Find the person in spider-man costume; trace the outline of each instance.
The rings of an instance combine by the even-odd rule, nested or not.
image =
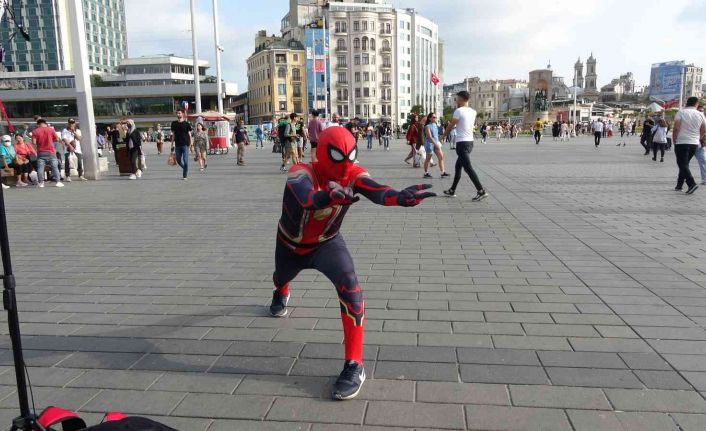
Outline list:
[[[275,254],[274,291],[270,311],[273,316],[284,317],[287,313],[287,303],[289,299],[289,283],[303,269],[315,269],[323,273],[334,285],[338,294],[344,333],[345,355],[345,366],[334,385],[332,397],[338,400],[351,399],[358,394],[365,379],[363,364],[364,301],[351,256],[339,231],[343,220],[350,206],[359,200],[359,194],[379,205],[411,207],[436,194],[425,190],[431,188],[430,184],[415,185],[399,191],[374,181],[365,169],[355,163],[357,155],[356,141],[350,132],[342,127],[331,127],[324,130],[319,137],[316,156],[317,161],[310,164],[297,164],[290,171],[284,192],[282,214],[279,222]]]

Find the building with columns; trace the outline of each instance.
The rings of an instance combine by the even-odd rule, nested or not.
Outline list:
[[[528,82],[524,80],[511,79],[499,80],[481,80],[477,77],[473,77],[464,79],[465,90],[469,92],[470,96],[469,101],[469,106],[473,107],[479,114],[479,119],[492,120],[502,120],[505,113],[504,109],[509,109],[510,104],[508,102],[514,95],[516,89],[526,89],[528,86]]]

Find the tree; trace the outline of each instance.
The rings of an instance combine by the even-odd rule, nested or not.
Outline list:
[[[424,107],[421,105],[415,105],[411,108],[410,112],[419,115],[423,115],[424,113]]]

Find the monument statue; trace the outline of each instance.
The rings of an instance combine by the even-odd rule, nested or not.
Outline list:
[[[548,111],[549,106],[548,105],[548,100],[546,90],[536,90],[534,97],[534,112],[539,112]]]

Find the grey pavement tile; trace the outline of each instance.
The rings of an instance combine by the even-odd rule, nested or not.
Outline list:
[[[286,421],[346,424],[362,424],[366,408],[366,401],[361,401],[353,400],[342,403],[326,399],[281,397],[276,399],[268,413],[266,419],[276,421]]]
[[[460,366],[461,381],[469,383],[489,383],[512,384],[549,384],[549,380],[543,368],[538,366],[491,365],[464,365]]]
[[[485,364],[508,365],[540,365],[539,361],[535,352],[530,350],[498,349],[463,348],[458,348],[458,362],[464,364]]]
[[[682,374],[689,382],[692,385],[699,391],[706,391],[706,372],[683,372]]]
[[[236,356],[224,356],[217,359],[208,370],[212,373],[243,374],[247,375],[252,374],[275,374],[286,375],[291,368],[295,360],[294,358],[278,357],[258,357]]]
[[[677,413],[675,414],[671,414],[671,416],[677,423],[681,429],[681,431],[699,431],[704,429],[704,424],[706,424],[706,415],[696,414],[687,414]]]
[[[696,392],[690,391],[656,390],[607,389],[604,391],[616,410],[629,411],[649,411],[673,413],[706,413],[706,400]]]
[[[572,429],[564,412],[558,409],[490,406],[469,405],[465,407],[467,422],[469,429],[488,430],[496,430],[519,431],[531,430],[554,431],[571,431]]]
[[[601,389],[595,388],[586,388],[536,385],[527,386],[509,385],[513,406],[530,407],[567,408],[593,410],[613,410]]]
[[[185,393],[169,392],[152,392],[120,390],[105,390],[100,393],[81,409],[84,411],[95,412],[119,411],[131,414],[150,414],[166,416],[184,399]]]
[[[486,323],[474,322],[454,321],[452,323],[453,333],[485,334],[492,335],[496,334],[501,335],[524,335],[525,332],[521,324],[517,323]]]
[[[245,377],[241,383],[236,388],[235,393],[241,395],[268,395],[279,396],[310,397],[319,398],[330,392],[331,388],[330,382],[332,377],[292,376],[270,375],[250,375]],[[368,382],[366,382],[366,391],[368,386]]]
[[[456,363],[456,349],[449,347],[400,346],[380,346],[378,354],[377,361],[399,361],[422,362],[451,363]]]
[[[553,384],[564,386],[575,386],[605,388],[642,388],[642,384],[632,372],[628,370],[602,369],[592,368],[572,368],[548,367],[546,370]]]
[[[35,405],[40,406],[58,406],[75,411],[99,394],[100,389],[76,388],[38,387],[34,387],[33,392]],[[18,396],[8,396],[0,401],[0,408],[10,408],[14,409],[14,413],[13,417],[16,417],[19,410]]]
[[[570,337],[569,341],[575,351],[615,352],[620,353],[652,353],[653,351],[649,344],[642,340],[638,339],[634,339],[612,338],[608,339],[586,338]]]
[[[568,410],[567,413],[574,427],[575,431],[678,431],[677,427],[669,416],[663,413],[647,412],[613,412],[578,410]]]
[[[308,343],[304,347],[299,356],[301,358],[324,359],[339,359],[343,358],[345,349],[343,344]],[[371,345],[364,345],[363,350],[363,356],[365,360],[376,360],[378,352],[378,347]],[[367,337],[368,334],[366,332],[366,342],[368,342]]]
[[[562,337],[536,336],[519,336],[497,335],[492,336],[494,346],[497,348],[522,349],[543,350],[571,351],[572,349],[566,339]]]
[[[619,353],[619,355],[629,368],[633,369],[656,370],[661,370],[665,371],[672,370],[672,367],[661,357],[654,353]],[[675,366],[678,370],[680,368]]]
[[[403,381],[372,379],[367,379],[364,385],[364,390],[358,395],[357,399],[375,401],[397,401],[410,402],[414,401],[415,393],[415,381]],[[330,386],[327,385],[325,388],[327,396],[330,391]]]
[[[149,390],[154,391],[177,392],[206,393],[210,393],[231,394],[242,380],[242,376],[233,375],[227,377],[220,375],[197,373],[164,373],[154,383],[149,386]]]
[[[225,355],[248,356],[297,357],[305,346],[303,343],[291,343],[279,342],[275,343],[269,342],[245,341],[235,341],[230,346],[225,353]]]
[[[173,340],[158,340],[155,345],[150,351],[154,353],[181,354],[210,355],[222,355],[229,347],[232,341],[206,340]]]
[[[395,402],[382,401],[369,404],[365,417],[365,424],[370,425],[401,427],[409,428],[414,427],[431,427],[439,429],[460,429],[465,428],[463,407],[458,405]]]
[[[31,367],[26,369],[34,386],[62,387],[75,379],[85,372],[81,370],[62,368],[57,368]],[[0,385],[13,385],[17,382],[13,371],[0,374]]]
[[[242,420],[230,420],[216,419],[207,430],[209,431],[309,431],[311,425],[307,423],[285,422],[264,421]]]
[[[572,352],[550,351],[541,351],[537,353],[542,364],[546,367],[560,367],[593,368],[622,369],[628,368],[621,358],[615,353],[593,352]]]
[[[402,380],[445,381],[458,382],[458,366],[454,363],[450,364],[446,363],[430,362],[408,362],[378,361],[376,365],[374,375],[376,379]]]
[[[144,357],[131,367],[131,369],[139,370],[162,371],[189,372],[204,372],[208,370],[218,357],[207,355],[189,355],[167,354],[151,354]]]
[[[457,347],[492,347],[492,342],[491,337],[487,335],[471,334],[418,334],[418,344],[421,346]],[[377,343],[381,345],[385,343]]]
[[[59,363],[58,366],[68,368],[104,369],[120,370],[124,370],[128,369],[145,355],[138,353],[94,352],[76,352]]]
[[[161,373],[155,372],[126,371],[112,370],[88,370],[77,378],[68,383],[66,387],[107,389],[145,390],[157,380],[161,375]]]
[[[575,325],[553,324],[536,324],[524,323],[522,325],[527,335],[563,337],[575,336],[580,337],[600,337],[601,335],[591,325]]]
[[[417,383],[417,401],[422,402],[460,404],[474,404],[509,405],[510,401],[508,391],[505,385],[497,384],[467,383],[439,382],[429,382],[421,381]]]
[[[692,386],[678,373],[675,371],[640,370],[639,370],[634,370],[635,375],[639,378],[648,389],[663,389],[686,390],[691,390]]]
[[[186,396],[171,414],[179,416],[211,418],[240,419],[262,419],[265,415],[272,404],[273,397],[267,396],[253,396],[237,395],[215,394],[192,394]]]

